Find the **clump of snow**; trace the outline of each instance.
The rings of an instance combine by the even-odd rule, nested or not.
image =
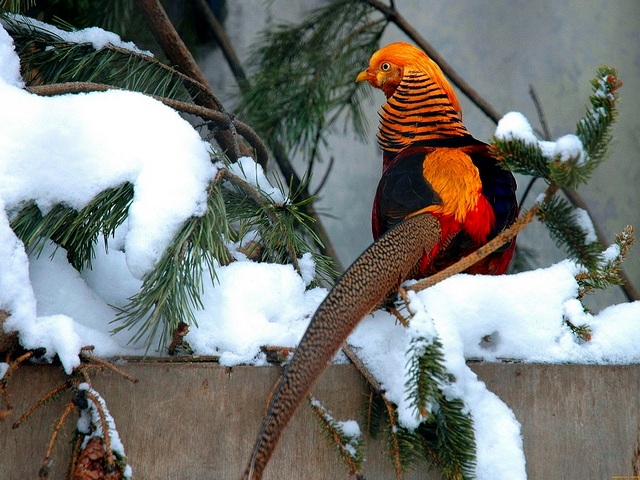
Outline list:
[[[537,144],[538,140],[531,125],[525,116],[519,112],[513,111],[504,115],[499,121],[495,132],[495,136],[500,139],[510,141],[508,140],[520,139],[524,141],[528,144]]]
[[[572,161],[579,165],[583,165],[587,157],[580,139],[575,134],[568,134],[558,138],[555,142],[539,140],[536,136],[532,127],[526,117],[521,112],[509,112],[499,120],[495,133],[495,137],[502,140],[507,141],[518,139],[524,141],[526,145],[539,146],[543,156],[549,159],[557,159],[564,162]]]
[[[13,22],[20,23],[27,25],[34,30],[50,33],[58,37],[64,42],[82,44],[91,44],[95,50],[99,50],[109,45],[131,51],[135,53],[153,57],[153,54],[149,51],[140,49],[132,42],[125,42],[116,34],[112,32],[106,31],[98,27],[91,27],[74,31],[68,31],[62,30],[54,26],[40,21],[36,19],[17,14],[12,14],[6,13],[7,17]]]
[[[298,264],[300,269],[300,274],[306,286],[310,285],[312,281],[316,278],[316,266],[315,262],[311,253],[307,252],[298,260]]]
[[[5,376],[9,368],[9,364],[5,362],[0,362],[0,381]]]
[[[271,185],[266,176],[262,167],[249,157],[240,157],[237,162],[228,166],[229,171],[242,178],[265,195],[274,203],[284,204],[288,201],[284,196],[281,190]]]
[[[291,265],[282,265],[237,261],[216,271],[219,284],[206,283],[201,297],[205,306],[203,310],[196,312],[197,327],[192,327],[185,338],[196,354],[218,355],[220,363],[224,365],[251,364],[266,365],[266,358],[260,351],[260,347],[266,345],[295,346],[305,330],[312,314],[326,294],[326,289],[320,288],[305,290],[305,282]]]
[[[577,222],[579,226],[585,234],[585,243],[589,244],[593,243],[597,241],[597,235],[592,221],[587,211],[581,208],[575,208],[573,213],[575,213]]]
[[[16,53],[14,45],[12,40],[8,33],[2,28],[0,28],[0,81],[9,85],[19,88],[24,88],[24,81],[20,74],[20,63],[19,58]]]

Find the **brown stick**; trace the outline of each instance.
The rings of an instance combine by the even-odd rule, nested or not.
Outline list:
[[[66,419],[73,409],[75,405],[70,401],[57,423],[51,436],[41,468],[39,474],[39,478],[44,479],[48,477],[49,470],[49,466],[54,445],[58,435]]]
[[[195,7],[202,15],[214,38],[221,50],[233,74],[237,81],[240,88],[243,89],[248,86],[247,76],[227,34],[222,25],[214,15],[208,3],[204,0],[193,0]]]
[[[535,204],[529,211],[522,215],[508,228],[504,230],[492,240],[480,248],[449,267],[440,271],[433,275],[410,286],[406,287],[407,290],[420,291],[430,287],[458,273],[462,272],[495,251],[507,242],[511,240],[531,222],[535,217],[536,213],[539,209],[539,205]]]
[[[170,62],[185,74],[206,86],[211,95],[196,95],[194,101],[200,105],[224,112],[221,104],[212,99],[213,94],[204,75],[186,46],[172,24],[159,0],[136,0],[137,6],[141,11],[150,30]],[[228,131],[216,131],[214,135],[218,143],[232,161],[237,160],[239,148]]]

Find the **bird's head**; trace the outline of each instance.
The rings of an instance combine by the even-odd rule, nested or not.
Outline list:
[[[388,45],[375,52],[370,59],[369,66],[357,76],[356,81],[368,81],[373,87],[381,89],[385,94],[387,98],[391,97],[402,80],[406,71],[420,71],[430,76],[445,92],[456,111],[460,113],[461,109],[455,93],[438,65],[421,50],[410,44],[401,42],[397,42]]]

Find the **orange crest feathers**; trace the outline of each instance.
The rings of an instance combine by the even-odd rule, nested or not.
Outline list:
[[[461,108],[456,95],[452,87],[437,64],[432,60],[421,50],[410,44],[403,42],[396,42],[388,45],[375,52],[371,58],[370,65],[378,64],[386,59],[407,70],[416,70],[427,73],[435,81],[439,84],[446,94],[455,110],[461,114]]]

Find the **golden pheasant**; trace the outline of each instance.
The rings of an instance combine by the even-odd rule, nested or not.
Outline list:
[[[358,81],[366,80],[386,94],[388,103],[382,108],[378,140],[383,150],[383,174],[378,187],[373,212],[373,229],[375,241],[341,277],[318,308],[282,377],[272,393],[267,412],[243,479],[258,480],[275,448],[281,433],[298,405],[361,318],[396,291],[404,280],[437,271],[477,248],[514,220],[517,213],[514,179],[510,172],[502,169],[490,155],[487,145],[473,138],[462,123],[460,107],[454,92],[437,65],[422,52],[408,44],[393,44],[373,54],[368,68],[357,76]],[[513,246],[509,245],[471,270],[489,273],[504,273],[512,254]]]
[[[474,138],[463,125],[461,108],[452,88],[439,67],[423,52],[410,44],[397,42],[378,50],[371,58],[368,68],[357,76],[357,81],[366,81],[386,94],[387,102],[379,111],[380,119],[378,142],[383,151],[383,175],[377,190],[372,213],[372,227],[374,239],[408,216],[420,211],[428,211],[439,218],[442,229],[442,239],[433,251],[425,253],[416,276],[423,277],[443,269],[478,248],[513,222],[517,215],[516,185],[514,177],[493,158],[486,144]],[[513,241],[469,269],[468,273],[500,274],[505,272],[513,255],[515,241]]]

